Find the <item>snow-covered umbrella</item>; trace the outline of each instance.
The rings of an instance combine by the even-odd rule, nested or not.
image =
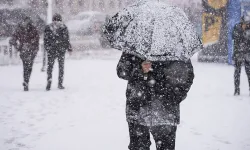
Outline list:
[[[113,48],[118,49],[131,54],[136,55],[144,59],[152,61],[179,60],[185,61],[189,59],[197,52],[201,49],[202,45],[200,40],[193,26],[187,17],[184,11],[178,7],[167,5],[166,3],[160,2],[156,0],[142,0],[137,3],[131,5],[119,12],[117,14],[107,21],[104,27],[104,33]]]

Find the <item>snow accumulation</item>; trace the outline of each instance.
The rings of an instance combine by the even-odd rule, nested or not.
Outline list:
[[[66,90],[62,91],[57,90],[57,71],[54,75],[52,91],[45,93],[46,79],[46,74],[39,71],[42,68],[40,63],[34,65],[34,70],[31,79],[30,92],[22,92],[22,66],[0,66],[0,150],[99,150],[126,150],[129,142],[128,129],[125,117],[125,96],[126,82],[119,79],[116,75],[116,65],[120,56],[111,54],[114,58],[104,59],[100,58],[96,59],[70,60],[66,61],[65,82]],[[181,105],[181,124],[178,129],[176,145],[176,150],[250,150],[250,101],[246,75],[242,75],[242,95],[237,97],[233,96],[233,66],[218,64],[204,64],[198,63],[194,58],[193,63],[195,71],[195,80],[186,100]],[[154,143],[151,150],[155,150]]]

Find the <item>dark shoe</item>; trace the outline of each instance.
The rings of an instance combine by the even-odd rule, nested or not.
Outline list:
[[[65,87],[61,85],[58,85],[58,89],[62,90],[66,88]]]
[[[48,81],[46,88],[46,91],[50,91],[51,87],[51,81]]]
[[[46,71],[45,67],[42,67],[41,72],[45,72]]]
[[[24,91],[29,91],[28,84],[25,82],[23,82]]]
[[[235,89],[235,91],[234,95],[236,96],[240,95],[240,89]]]

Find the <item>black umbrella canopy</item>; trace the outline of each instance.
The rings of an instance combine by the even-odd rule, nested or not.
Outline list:
[[[167,4],[156,0],[138,0],[137,2],[129,6],[123,10],[118,13],[107,22],[104,29],[104,33],[107,37],[113,47],[122,51],[133,54],[145,59],[152,61],[180,60],[185,61],[189,59],[202,47],[201,42],[193,26],[182,9]]]

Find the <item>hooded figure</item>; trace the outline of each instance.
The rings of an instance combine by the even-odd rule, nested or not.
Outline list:
[[[51,89],[52,77],[53,68],[55,60],[56,59],[58,59],[59,67],[59,77],[58,88],[60,89],[64,89],[63,85],[64,69],[65,55],[66,51],[72,52],[71,44],[70,43],[69,38],[69,34],[68,29],[64,23],[62,22],[62,18],[60,14],[55,14],[53,17],[53,22],[45,27],[44,38],[44,47],[47,52],[48,61],[47,76],[47,85],[46,90],[48,91]]]
[[[22,59],[23,65],[23,74],[24,80],[23,84],[24,88],[24,91],[28,91],[29,89],[28,87],[31,74],[34,60],[36,56],[39,49],[39,34],[30,17],[25,17],[23,21],[20,23],[18,25],[15,31],[10,40],[10,45],[13,45],[20,53],[20,58]]]
[[[250,48],[249,50],[250,44],[250,23],[249,23],[245,21],[245,17],[244,16],[241,18],[241,22],[235,25],[233,33],[234,47],[234,53],[233,57],[235,62],[235,69],[234,76],[235,90],[234,95],[240,95],[240,77],[242,64],[246,65],[245,66],[245,70],[248,78],[249,86],[249,92],[250,90]]]

